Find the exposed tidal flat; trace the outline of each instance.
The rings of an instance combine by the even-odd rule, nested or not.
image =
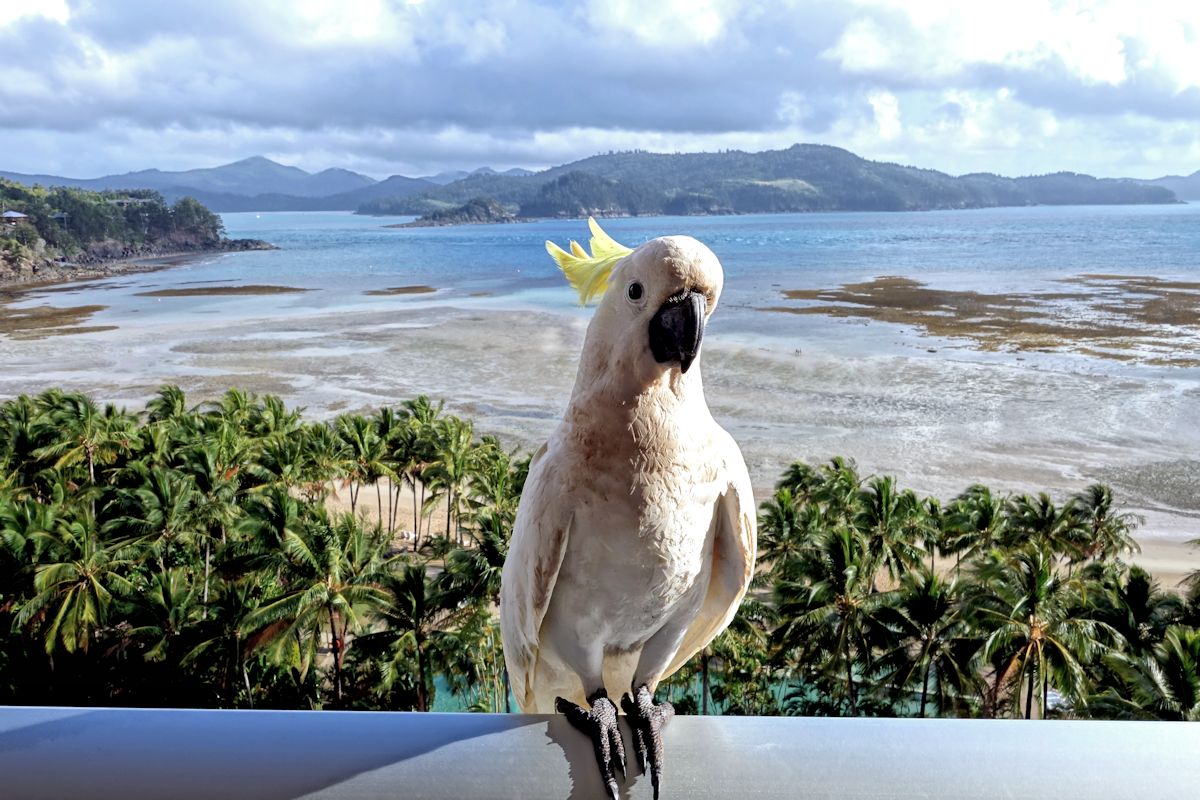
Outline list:
[[[765,494],[791,460],[850,456],[864,472],[895,474],[903,485],[948,499],[976,481],[1011,491],[1048,490],[1061,497],[1097,480],[1112,484],[1122,501],[1148,518],[1141,531],[1146,563],[1167,580],[1200,565],[1200,556],[1181,544],[1200,533],[1200,210],[1191,205],[1160,208],[1045,208],[899,214],[833,214],[612,220],[604,224],[617,239],[633,245],[657,234],[690,233],[710,245],[726,265],[726,290],[705,341],[703,367],[710,407],[743,447],[759,494]],[[138,406],[163,383],[178,383],[195,403],[234,387],[280,394],[315,418],[392,404],[421,393],[446,399],[448,407],[517,448],[532,449],[549,433],[566,404],[590,310],[579,309],[541,244],[585,237],[580,220],[462,228],[386,229],[384,220],[326,213],[225,215],[230,235],[266,239],[280,250],[222,255],[155,272],[34,289],[0,298],[0,397],[59,386]]]

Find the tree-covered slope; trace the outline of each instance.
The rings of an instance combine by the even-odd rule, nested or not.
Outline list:
[[[1013,179],[989,174],[951,176],[937,171],[866,160],[843,149],[822,145],[800,144],[779,151],[661,154],[637,151],[598,155],[529,176],[476,175],[406,198],[385,198],[361,205],[359,213],[424,213],[432,208],[459,205],[477,196],[493,197],[528,217],[599,215],[751,213],[864,210],[891,211],[1055,204],[1171,203],[1177,200],[1170,190],[1137,182],[1067,173]]]
[[[0,210],[25,215],[0,222],[0,280],[27,278],[44,266],[62,262],[88,264],[106,260],[161,253],[268,247],[260,242],[231,242],[223,238],[224,229],[220,217],[193,198],[182,198],[169,206],[160,194],[152,190],[110,191],[98,192],[73,188],[29,187],[0,179]]]

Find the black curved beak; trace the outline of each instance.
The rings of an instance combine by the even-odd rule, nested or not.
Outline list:
[[[650,322],[649,331],[650,348],[658,364],[678,360],[682,372],[686,373],[699,353],[703,336],[707,301],[704,294],[694,291],[684,291],[670,297],[657,311]]]

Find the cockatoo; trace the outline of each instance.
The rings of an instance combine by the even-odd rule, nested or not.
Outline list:
[[[653,703],[654,689],[729,625],[748,587],[755,562],[756,516],[749,476],[736,441],[712,418],[705,400],[698,361],[705,325],[717,306],[723,283],[722,265],[706,246],[686,235],[657,238],[631,250],[615,242],[590,218],[591,254],[572,240],[569,254],[548,241],[546,246],[584,301],[602,298],[587,330],[573,392],[562,422],[532,459],[502,577],[500,612],[505,659],[516,700],[524,712],[559,712],[592,738],[603,780],[612,798],[618,797],[613,762],[625,774],[625,756],[613,697],[618,697],[632,724],[640,767],[649,773],[657,799],[662,759],[661,729],[674,714],[670,703]]]

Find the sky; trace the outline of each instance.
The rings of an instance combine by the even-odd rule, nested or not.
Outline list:
[[[575,0],[561,3],[522,0],[0,0],[0,170],[84,177],[147,168],[190,169],[262,155],[312,171],[339,166],[379,178],[480,167],[537,169],[612,150],[644,149],[658,152],[777,149],[802,141],[838,145],[865,157],[958,173],[985,171],[1014,176],[1068,170],[1104,176],[1156,177],[1200,170],[1200,1],[1049,2],[1045,0],[844,0],[840,2],[772,0]]]

